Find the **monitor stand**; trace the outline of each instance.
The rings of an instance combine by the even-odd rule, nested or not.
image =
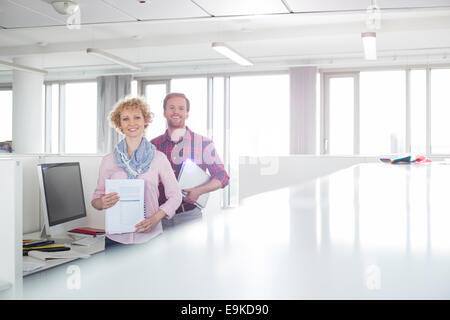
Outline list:
[[[67,233],[64,233],[59,235],[51,236],[50,231],[49,233],[45,225],[46,224],[44,224],[41,230],[40,235],[40,239],[46,239],[53,240],[56,242],[54,243],[69,244],[73,242],[73,241],[77,240],[76,237],[72,236]]]

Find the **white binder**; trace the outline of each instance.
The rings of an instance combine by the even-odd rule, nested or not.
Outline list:
[[[181,170],[179,174],[178,180],[179,186],[181,190],[185,189],[194,188],[204,184],[210,180],[210,175],[204,171],[196,164],[192,160],[188,158],[183,162]],[[205,193],[200,196],[195,204],[198,208],[203,209],[206,205],[209,197],[209,193]],[[186,192],[182,192],[185,197],[187,194]]]

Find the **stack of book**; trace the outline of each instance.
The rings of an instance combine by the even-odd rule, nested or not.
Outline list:
[[[84,228],[79,228],[73,229],[68,231],[68,233],[76,236],[81,236],[79,235],[85,236],[89,236],[94,237],[98,236],[103,235],[105,234],[105,230],[101,229],[86,227],[82,227]]]

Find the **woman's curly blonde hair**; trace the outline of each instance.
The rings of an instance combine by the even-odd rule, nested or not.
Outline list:
[[[118,101],[114,108],[109,115],[109,120],[112,127],[116,129],[119,133],[123,133],[120,127],[120,115],[123,110],[128,109],[137,109],[141,111],[143,115],[145,124],[144,127],[146,129],[153,119],[154,115],[153,113],[149,111],[148,104],[146,103],[144,98],[136,97],[127,97]]]

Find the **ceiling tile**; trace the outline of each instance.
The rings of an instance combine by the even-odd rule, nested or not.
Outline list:
[[[56,12],[51,5],[51,0],[8,0],[9,4],[14,6],[16,9],[18,20],[14,15],[13,23],[9,23],[9,27],[19,27],[63,25],[65,25],[66,21],[69,16],[62,15]],[[115,22],[132,21],[136,21],[136,19],[107,4],[100,0],[75,0],[80,5],[81,15],[81,24]],[[27,16],[32,13],[36,16],[32,21],[28,21]]]
[[[286,7],[281,0],[248,0],[244,1],[240,0],[192,0],[197,4],[211,14],[215,16],[222,16],[245,15],[267,14],[280,13],[290,13]]]
[[[319,1],[303,0],[285,0],[290,9],[295,12],[315,12],[338,11],[364,10],[373,2],[369,0],[323,0]],[[386,8],[420,8],[429,7],[450,6],[450,0],[378,0],[374,1],[381,9]]]
[[[63,18],[56,17],[56,15],[52,16],[25,6],[17,1],[0,1],[0,25],[5,28],[31,27],[35,26],[39,26],[58,25],[65,22]],[[47,4],[39,1],[41,7],[50,6]]]
[[[195,4],[188,0],[152,0],[142,4],[137,1],[111,0],[103,0],[103,2],[111,5],[125,13],[135,17],[140,20],[169,19],[200,17],[208,17],[209,15]]]

